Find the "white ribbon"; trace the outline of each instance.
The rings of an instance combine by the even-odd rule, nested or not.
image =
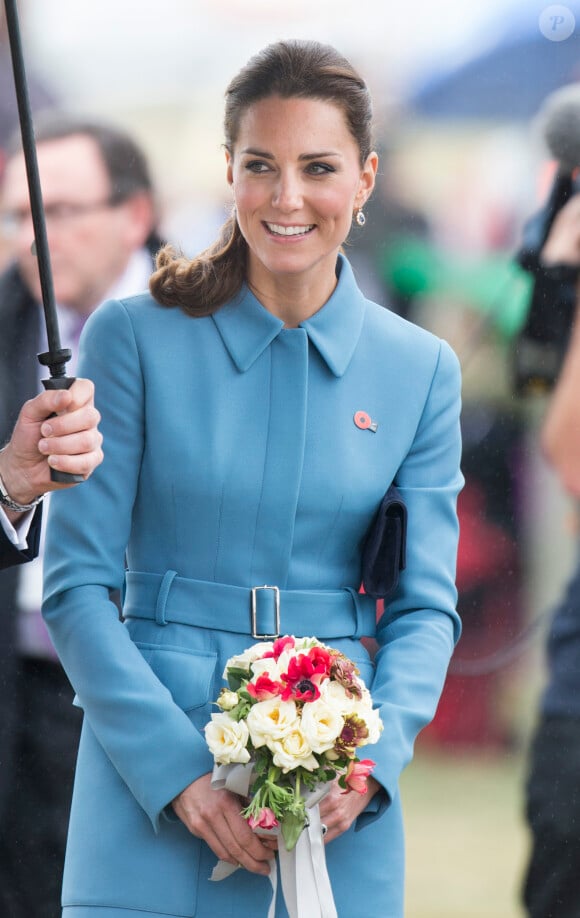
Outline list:
[[[258,834],[275,834],[280,836],[278,855],[283,896],[290,918],[338,918],[326,865],[325,850],[319,804],[331,787],[325,784],[305,797],[305,805],[308,811],[308,824],[300,835],[297,843],[291,851],[286,850],[279,828],[272,830],[257,830]],[[248,796],[252,778],[253,764],[249,763],[245,765],[235,764],[214,766],[211,785],[216,789],[225,788],[243,797]],[[219,860],[212,872],[210,879],[215,882],[226,878],[237,870],[239,866]],[[276,859],[273,859],[269,877],[273,893],[267,918],[275,918],[275,906],[278,880]]]
[[[214,765],[211,782],[212,789],[226,789],[237,795],[244,797],[248,796],[253,777],[254,768],[253,761],[246,764],[218,764]]]

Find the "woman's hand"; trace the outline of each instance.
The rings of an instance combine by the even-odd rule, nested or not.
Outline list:
[[[380,784],[370,776],[367,780],[367,790],[364,795],[352,790],[346,793],[339,787],[337,779],[333,782],[330,790],[320,803],[320,817],[327,830],[324,839],[325,843],[331,841],[349,829],[352,824],[380,788]]]
[[[175,813],[193,835],[204,840],[219,859],[241,866],[252,872],[268,876],[270,871],[270,861],[274,856],[274,852],[268,843],[258,837],[250,828],[247,822],[241,815],[243,801],[237,796],[226,790],[216,790],[211,788],[211,775],[207,774],[196,780],[182,791],[172,802]]]

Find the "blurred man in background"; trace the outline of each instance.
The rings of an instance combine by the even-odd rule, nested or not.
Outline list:
[[[527,914],[532,918],[577,918],[580,913],[580,557],[565,593],[555,610],[548,638],[548,681],[541,700],[538,723],[531,747],[526,795],[526,815],[532,837],[532,846],[524,883],[523,896]],[[541,433],[542,451],[568,494],[577,502],[580,498],[580,283],[580,194],[575,194],[556,215],[539,258],[545,272],[540,286],[544,302],[538,309],[546,311],[546,322],[555,315],[564,314],[571,296],[576,300],[565,344],[563,361],[554,383]],[[527,365],[525,376],[534,382],[534,374]],[[544,364],[537,375],[547,376]]]
[[[56,918],[60,913],[61,876],[76,748],[80,726],[80,712],[71,706],[72,691],[53,651],[40,615],[42,576],[42,550],[39,559],[0,573],[0,634],[2,690],[0,694],[0,914],[9,918]],[[146,289],[159,239],[156,234],[156,209],[149,169],[143,152],[131,137],[112,126],[54,112],[35,121],[38,160],[62,345],[74,353],[66,371],[73,376],[78,337],[85,321],[104,299],[123,297]],[[0,229],[8,239],[13,260],[0,277],[0,440],[7,440],[23,402],[39,391],[42,371],[35,355],[47,349],[42,312],[40,288],[23,153],[17,148],[8,153],[0,189]]]

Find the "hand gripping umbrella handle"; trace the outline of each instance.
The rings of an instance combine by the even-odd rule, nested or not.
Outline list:
[[[43,385],[46,390],[57,389],[69,389],[76,377],[62,376],[53,376],[42,380]],[[51,480],[55,482],[64,483],[79,483],[85,480],[83,475],[64,472],[51,468]],[[39,354],[38,359],[41,364],[46,363],[46,358],[53,359],[53,353],[48,354]],[[63,349],[63,362],[70,359],[71,353],[69,349]]]
[[[65,375],[65,365],[71,355],[70,350],[61,347],[45,221],[28,89],[21,42],[16,0],[4,0],[11,55],[23,150],[26,168],[35,241],[34,247],[37,256],[44,312],[47,331],[48,352],[38,356],[39,362],[50,369],[51,378],[42,381],[46,389],[69,388],[75,380]],[[84,480],[82,476],[51,470],[51,480],[65,483],[74,483]]]

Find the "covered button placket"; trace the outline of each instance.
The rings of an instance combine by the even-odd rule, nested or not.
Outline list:
[[[267,443],[252,563],[252,581],[257,586],[265,583],[284,588],[288,578],[298,500],[301,486],[306,433],[308,372],[308,337],[304,328],[282,329],[270,346],[271,369],[269,399]],[[270,608],[265,608],[259,624],[264,633],[274,633],[274,607]],[[283,606],[281,612],[281,632],[291,631],[291,622],[284,620]],[[263,594],[262,599],[270,598]]]

